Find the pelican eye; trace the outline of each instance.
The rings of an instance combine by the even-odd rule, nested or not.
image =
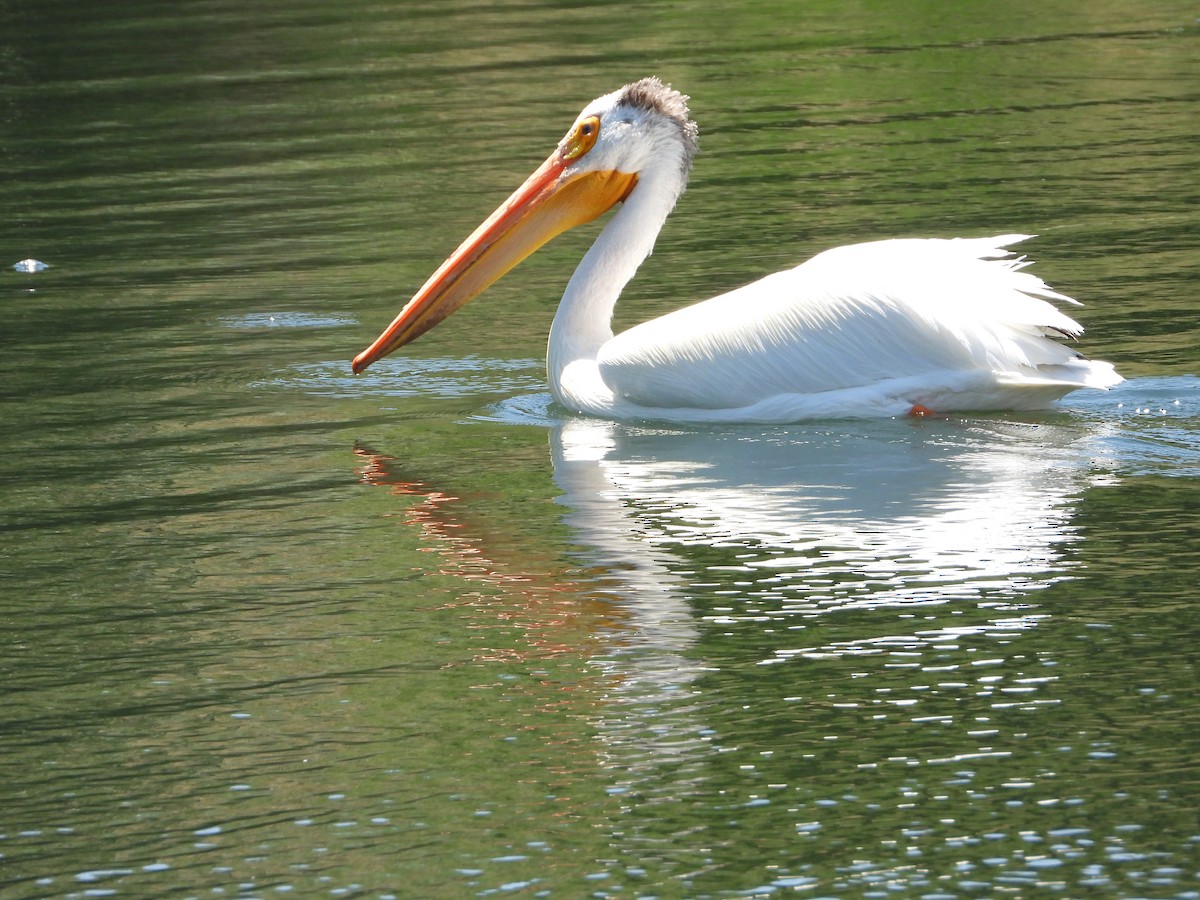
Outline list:
[[[598,139],[600,128],[600,120],[598,116],[589,116],[576,124],[568,136],[564,154],[565,159],[570,160],[578,159],[590,151]]]

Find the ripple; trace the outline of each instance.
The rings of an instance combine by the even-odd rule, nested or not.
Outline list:
[[[1133,378],[1109,392],[1082,392],[1069,398],[1063,408],[1094,420],[1097,425],[1093,453],[1097,465],[1119,474],[1133,475],[1154,474],[1184,476],[1200,476],[1200,442],[1195,438],[1200,430],[1200,377],[1192,376]]]
[[[369,372],[357,376],[352,373],[346,360],[342,360],[296,365],[273,378],[254,383],[253,387],[298,390],[314,395],[341,397],[369,397],[449,399],[505,393],[525,393],[544,386],[541,362],[527,359],[508,360],[474,357],[425,359],[399,356],[374,364]]]
[[[547,391],[530,394],[521,394],[490,405],[485,412],[470,417],[470,421],[495,423],[506,425],[531,425],[543,427],[552,427],[562,423],[569,414],[555,404],[551,395]]]
[[[357,324],[357,320],[351,317],[323,316],[291,311],[283,311],[268,313],[251,313],[238,316],[227,316],[217,319],[220,325],[227,328],[243,330],[254,330],[268,328],[331,328]]]
[[[27,258],[14,263],[11,268],[15,271],[28,274],[32,274],[41,272],[50,267],[48,264],[32,258]]]

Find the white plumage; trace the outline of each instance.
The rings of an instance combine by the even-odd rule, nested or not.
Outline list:
[[[1029,262],[1006,249],[1028,236],[1014,234],[980,239],[914,239],[881,241],[831,249],[795,268],[639,325],[614,337],[610,325],[616,298],[646,256],[685,185],[697,135],[683,96],[655,79],[644,79],[588,104],[550,159],[448,259],[378,340],[355,359],[355,372],[433,326],[547,240],[623,201],[569,281],[550,331],[547,366],[553,396],[572,411],[613,418],[775,422],[827,417],[901,415],[915,409],[939,412],[1042,408],[1078,387],[1109,388],[1122,380],[1109,363],[1086,360],[1059,339],[1077,337],[1084,329],[1049,301],[1076,304],[1025,270]]]

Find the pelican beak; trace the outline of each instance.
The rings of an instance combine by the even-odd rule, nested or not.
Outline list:
[[[638,176],[613,170],[567,173],[572,157],[559,148],[450,255],[419,290],[380,336],[351,362],[356,375],[376,361],[425,333],[472,299],[549,240],[568,229],[593,220],[629,195]]]

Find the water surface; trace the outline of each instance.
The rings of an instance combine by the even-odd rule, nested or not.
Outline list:
[[[0,593],[0,884],[11,897],[70,896],[830,896],[1198,896],[1195,583],[1200,579],[1200,363],[1195,316],[1200,31],[1187,4],[1024,4],[1002,8],[753,3],[664,5],[210,3],[165,11],[159,3],[14,5],[0,45],[0,166],[9,189],[2,243]],[[703,144],[689,191],[617,313],[623,325],[731,287],[837,244],[881,237],[1029,232],[1038,274],[1085,302],[1083,351],[1114,362],[1130,381],[1043,414],[703,429],[573,419],[549,403],[541,361],[549,320],[568,273],[595,232],[566,235],[434,333],[355,379],[347,365],[455,244],[542,159],[586,100],[652,72],[690,93]],[[50,264],[37,274],[7,268],[26,257]]]

